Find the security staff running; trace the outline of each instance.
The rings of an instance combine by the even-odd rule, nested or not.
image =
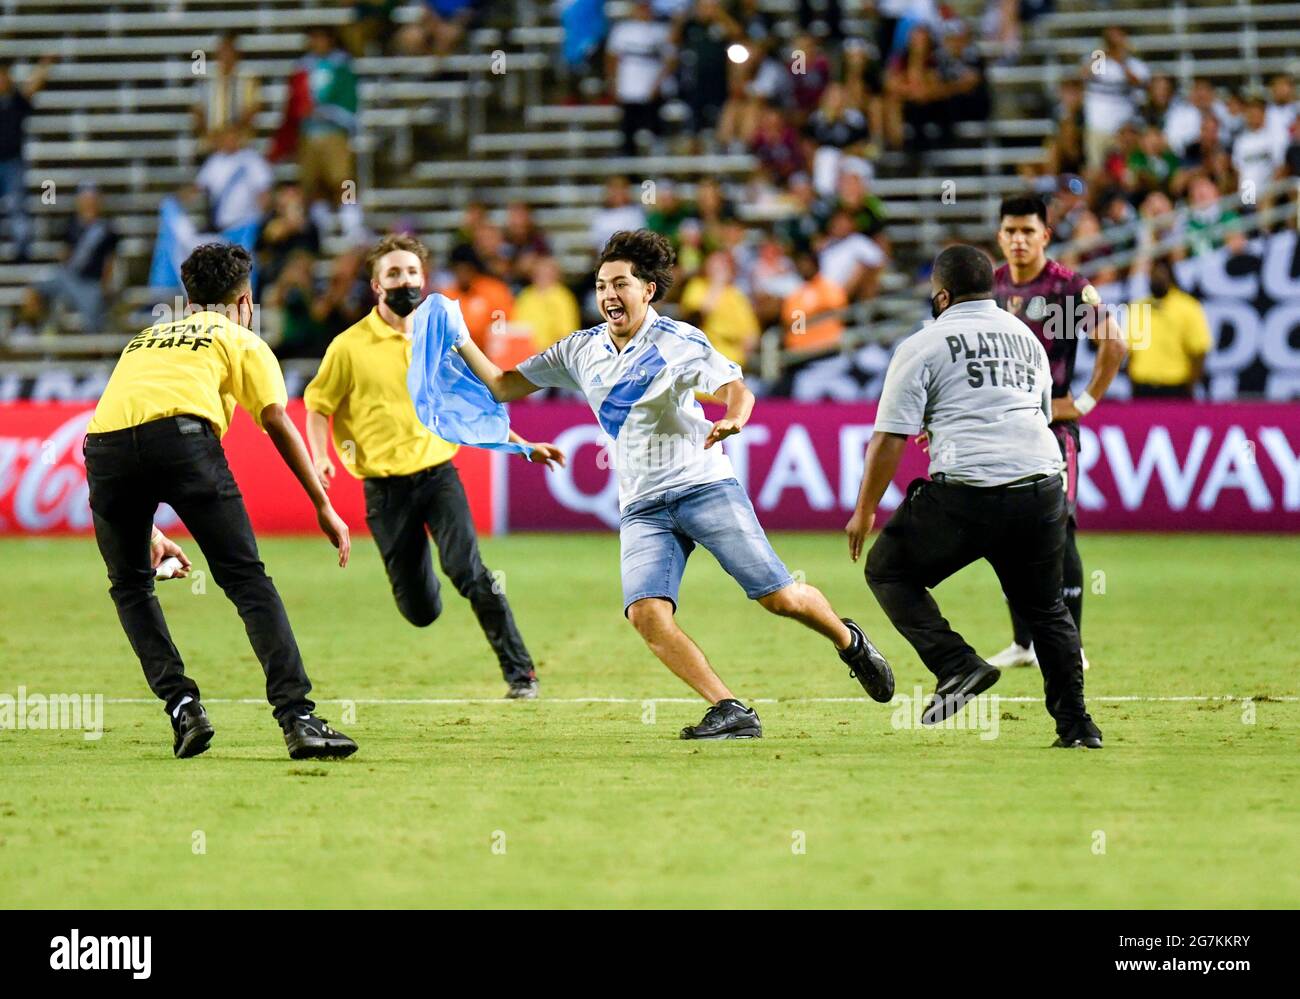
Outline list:
[[[932,322],[904,342],[891,360],[877,414],[857,506],[846,528],[851,558],[857,562],[881,498],[895,473],[909,437],[924,432],[929,436],[930,480],[916,479],[868,554],[865,577],[883,610],[938,680],[937,689],[922,713],[923,724],[939,724],[997,681],[1000,671],[980,657],[946,621],[928,590],[979,558],[990,562],[1012,607],[1030,626],[1044,679],[1047,710],[1056,722],[1058,748],[1102,748],[1102,736],[1085,709],[1079,635],[1061,595],[1062,560],[1066,537],[1066,504],[1060,450],[1048,426],[1052,411],[1052,378],[1045,350],[1023,322],[995,305],[993,265],[984,252],[959,244],[939,253],[932,272]]]
[[[371,248],[366,264],[378,305],[365,317],[333,340],[304,395],[307,411],[307,436],[322,487],[328,489],[336,468],[329,456],[330,416],[335,446],[349,472],[364,481],[367,523],[381,554],[398,609],[416,627],[429,627],[442,613],[440,585],[432,566],[428,537],[432,535],[441,566],[460,595],[467,599],[497,658],[511,699],[536,699],[539,687],[535,669],[501,585],[482,561],[466,493],[452,459],[459,449],[431,432],[420,422],[406,383],[412,352],[413,313],[423,299],[428,250],[409,235],[386,235]],[[531,461],[564,465],[564,455],[550,443],[529,444]],[[512,431],[509,438],[519,444],[528,443]]]
[[[214,580],[236,607],[266,677],[267,696],[293,759],[346,756],[356,751],[356,743],[315,715],[310,683],[281,599],[260,559],[248,515],[220,443],[238,403],[267,434],[316,507],[318,525],[338,550],[339,566],[348,564],[350,534],[323,492],[302,439],[286,413],[287,392],[279,365],[266,343],[249,329],[253,321],[250,255],[239,246],[211,243],[197,247],[182,266],[181,276],[190,305],[188,316],[145,329],[127,344],[96,407],[83,445],[96,540],[105,562],[118,615],[153,692],[164,702],[173,728],[175,757],[192,757],[206,750],[214,734],[195,682],[187,676],[154,592],[154,567],[162,553],[151,522],[160,503],[169,503],[193,536],[207,560]]]

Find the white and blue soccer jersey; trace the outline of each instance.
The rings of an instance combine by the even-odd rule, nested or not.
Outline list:
[[[639,500],[673,490],[734,478],[732,464],[719,444],[705,451],[704,445],[712,425],[695,397],[695,392],[712,393],[725,384],[741,378],[741,369],[714,349],[700,329],[659,315],[650,307],[643,323],[621,352],[616,350],[604,324],[572,334],[518,365],[517,371],[535,385],[581,391],[611,442],[609,450],[620,479],[620,510]]]

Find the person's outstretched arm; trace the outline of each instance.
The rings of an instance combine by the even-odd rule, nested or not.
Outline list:
[[[507,402],[522,398],[538,390],[540,386],[535,385],[516,370],[504,371],[486,357],[473,340],[466,337],[463,343],[456,348],[470,369],[488,388],[498,402]]]
[[[283,405],[276,403],[262,409],[261,424],[272,440],[285,463],[297,478],[316,509],[318,523],[322,531],[338,550],[340,567],[347,566],[350,550],[350,530],[334,510],[323,488],[305,444],[298,430],[288,416]]]

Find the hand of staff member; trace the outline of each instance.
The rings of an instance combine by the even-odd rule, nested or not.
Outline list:
[[[879,501],[896,472],[908,439],[903,435],[878,431],[872,435],[866,454],[864,474],[855,511],[845,528],[849,543],[849,553],[852,561],[857,562],[861,553],[865,537],[873,528]]]
[[[334,510],[328,499],[322,479],[318,474],[301,436],[282,405],[277,403],[266,407],[262,413],[263,427],[271,438],[282,458],[292,471],[315,506],[318,525],[329,540],[338,550],[338,563],[341,568],[347,565],[350,552],[349,529]]]

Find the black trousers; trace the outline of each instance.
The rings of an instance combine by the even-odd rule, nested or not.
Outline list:
[[[260,559],[248,515],[218,438],[205,420],[193,417],[172,417],[109,433],[88,435],[83,443],[95,537],[108,570],[111,594],[121,622],[151,689],[171,710],[185,694],[199,698],[199,686],[186,675],[154,591],[154,573],[150,565],[150,539],[154,514],[160,503],[169,503],[193,536],[216,583],[236,607],[266,678],[266,693],[278,721],[291,712],[312,712],[311,687],[284,606]]]
[[[1078,633],[1063,601],[1061,590],[1062,556],[1066,535],[1066,497],[1059,477],[1051,476],[1026,485],[983,488],[919,479],[910,484],[905,501],[891,517],[867,557],[867,583],[895,627],[913,645],[923,663],[941,680],[981,665],[983,661],[943,617],[929,589],[979,558],[991,563],[1014,610],[1029,622],[1043,675],[1046,705],[1061,735],[1087,716]]]
[[[482,563],[466,494],[455,466],[447,462],[410,475],[368,478],[364,483],[367,523],[381,553],[397,605],[404,617],[418,627],[429,626],[442,612],[439,582],[433,571],[428,535],[432,535],[441,567],[459,594],[468,600],[508,682],[535,677],[534,666],[515,623],[504,589]]]

